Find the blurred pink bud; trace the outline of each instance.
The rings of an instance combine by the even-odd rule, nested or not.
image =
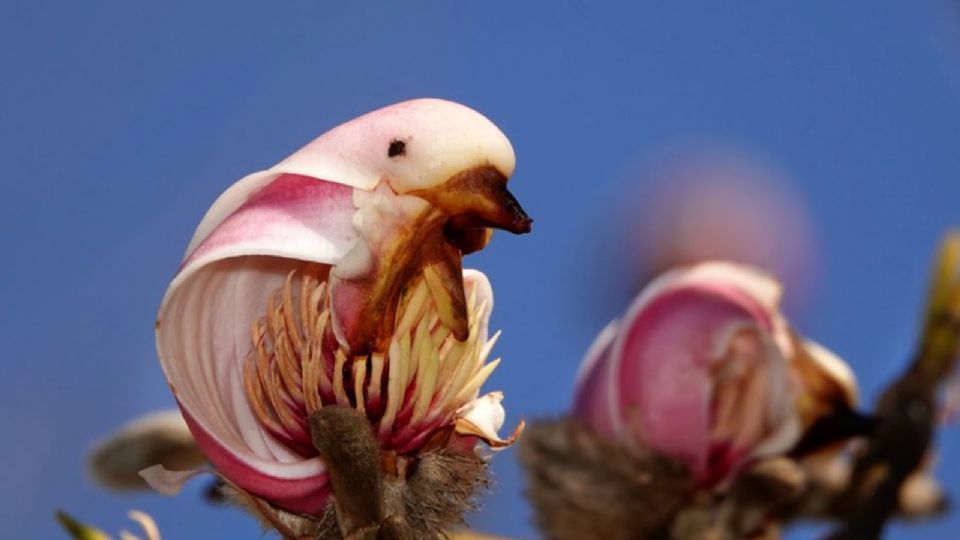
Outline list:
[[[508,443],[495,435],[504,417],[497,392],[478,399],[478,390],[498,362],[484,363],[496,338],[488,340],[487,325],[494,297],[484,274],[461,268],[462,255],[484,247],[492,227],[526,233],[531,222],[505,187],[515,161],[509,141],[489,120],[469,108],[445,101],[425,99],[402,103],[373,112],[331,130],[274,167],[242,179],[220,196],[199,225],[180,269],[167,290],[157,318],[157,346],[162,367],[192,433],[217,471],[237,486],[291,512],[316,515],[326,506],[329,487],[325,466],[311,442],[308,417],[322,406],[350,406],[366,414],[383,449],[411,455],[426,444],[451,444],[482,439],[495,446]]]
[[[792,292],[791,302],[805,298],[811,287],[816,268],[816,251],[812,221],[802,199],[792,187],[788,177],[776,168],[747,153],[721,148],[694,148],[672,152],[660,158],[651,170],[644,174],[646,188],[627,201],[623,223],[631,235],[630,242],[635,260],[626,261],[644,281],[670,268],[711,260],[725,260],[748,265],[771,272],[784,282]]]
[[[754,269],[728,263],[710,262],[666,272],[648,285],[634,301],[623,318],[608,325],[589,350],[579,377],[573,412],[602,435],[646,448],[686,464],[698,483],[704,487],[722,485],[752,460],[785,452],[798,441],[807,422],[797,407],[797,395],[804,392],[800,378],[793,375],[790,364],[800,346],[817,363],[826,350],[811,350],[795,339],[779,309],[781,287],[774,279]]]

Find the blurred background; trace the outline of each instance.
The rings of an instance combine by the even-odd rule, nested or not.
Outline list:
[[[139,507],[155,516],[166,538],[260,538],[258,527],[239,511],[200,504],[204,482],[195,482],[177,498],[111,495],[89,483],[83,457],[95,441],[135,415],[174,405],[155,358],[153,324],[156,308],[197,222],[213,199],[235,179],[271,165],[320,133],[363,112],[408,98],[434,95],[466,103],[493,119],[513,141],[519,160],[511,188],[536,221],[530,237],[497,236],[489,248],[466,261],[489,274],[498,297],[492,325],[505,331],[495,351],[505,359],[487,387],[505,391],[510,426],[519,419],[561,414],[568,406],[578,363],[596,333],[624,308],[646,278],[666,265],[712,255],[731,257],[768,267],[786,280],[787,311],[802,331],[832,348],[855,366],[868,402],[898,372],[913,344],[929,261],[944,230],[960,221],[960,11],[947,0],[770,2],[636,1],[333,2],[328,0],[252,2],[2,0],[0,9],[0,254],[0,350],[4,354],[0,396],[4,435],[0,449],[0,529],[7,538],[64,538],[51,517],[57,507],[113,532],[126,525],[125,510]],[[512,449],[494,459],[497,486],[469,523],[481,530],[521,538],[536,538]],[[937,473],[955,499],[960,494],[960,429],[942,432]],[[960,512],[936,521],[893,526],[890,538],[945,538],[960,526]],[[814,538],[817,530],[802,526],[790,538]]]

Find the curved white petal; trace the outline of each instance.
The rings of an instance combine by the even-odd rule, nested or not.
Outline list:
[[[492,287],[487,276],[478,270],[467,268],[463,270],[464,289],[467,295],[476,295],[475,301],[477,306],[484,305],[485,307],[479,318],[478,335],[477,341],[480,343],[487,343],[489,332],[489,319],[494,307],[494,299]]]
[[[348,251],[355,237],[350,220],[353,212],[352,188],[301,176],[282,175],[258,191],[215,228],[189,255],[168,289],[157,318],[157,346],[162,368],[201,447],[218,469],[240,470],[231,480],[251,492],[265,497],[264,487],[272,485],[270,479],[303,479],[316,492],[327,489],[323,466],[318,459],[303,460],[289,451],[257,423],[243,392],[241,370],[251,345],[249,325],[263,316],[267,297],[280,287],[291,268],[302,266],[304,260],[332,265]]]

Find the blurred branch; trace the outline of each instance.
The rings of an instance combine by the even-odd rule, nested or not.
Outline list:
[[[887,522],[897,509],[901,491],[905,483],[921,466],[928,453],[937,422],[937,393],[955,368],[960,340],[960,232],[951,232],[945,239],[935,262],[920,340],[915,357],[909,368],[883,392],[875,413],[877,424],[874,434],[867,439],[864,449],[858,454],[849,483],[837,502],[843,514],[847,516],[846,522],[829,537],[834,540],[879,538]]]

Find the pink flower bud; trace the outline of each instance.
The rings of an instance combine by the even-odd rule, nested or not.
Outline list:
[[[499,393],[478,398],[478,389],[499,362],[485,363],[495,339],[488,339],[487,324],[494,297],[484,274],[461,268],[462,255],[483,247],[489,239],[489,226],[526,233],[531,221],[505,188],[515,160],[508,140],[490,121],[471,109],[441,100],[416,100],[377,110],[328,132],[274,167],[242,179],[220,196],[201,222],[159,309],[156,342],[163,370],[197,443],[221,475],[237,486],[291,512],[317,515],[326,506],[329,488],[325,466],[311,442],[308,417],[319,408],[332,405],[352,407],[366,414],[382,449],[412,455],[425,445],[458,445],[480,438],[495,446],[508,443],[495,435],[503,419]]]
[[[796,340],[779,310],[780,285],[770,277],[752,269],[728,263],[710,262],[667,272],[648,284],[621,319],[613,323],[598,337],[588,353],[579,378],[574,405],[575,414],[601,434],[684,462],[701,486],[715,486],[723,484],[755,458],[786,452],[795,444],[811,420],[800,413],[798,396],[805,395],[805,383],[791,367],[802,347],[804,361],[827,362],[836,371],[846,367],[823,348]]]

